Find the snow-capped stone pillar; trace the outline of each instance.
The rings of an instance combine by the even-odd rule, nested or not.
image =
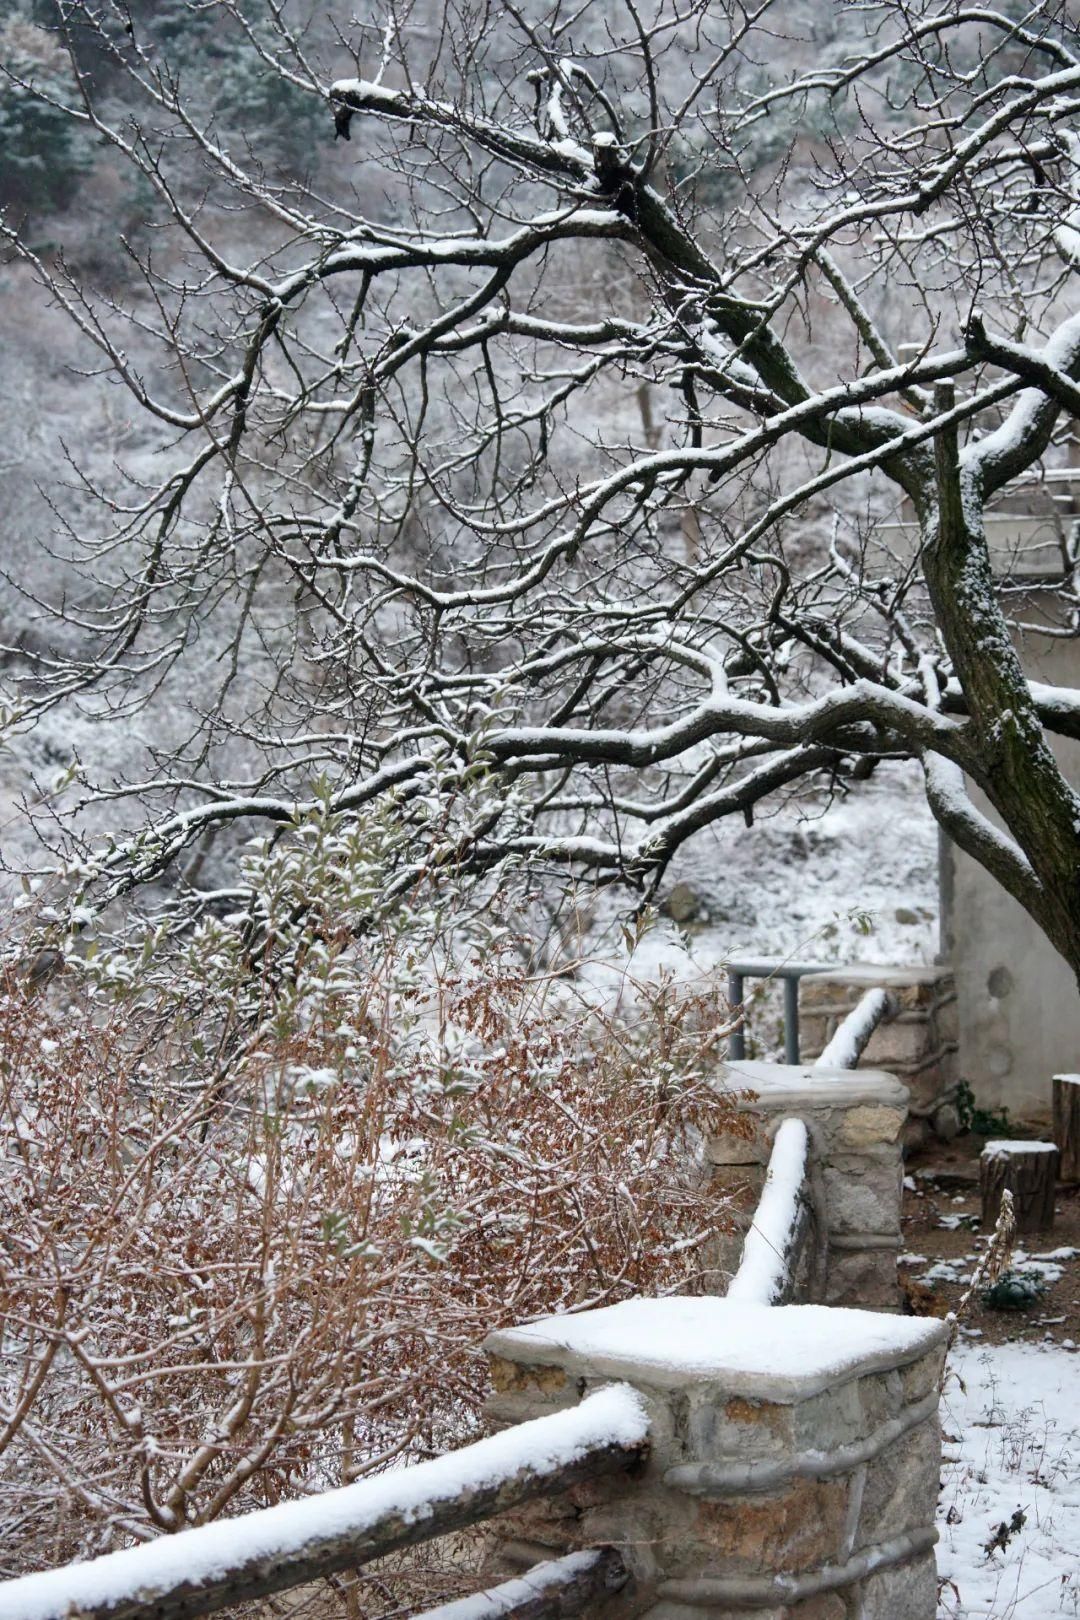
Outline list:
[[[707,1297],[636,1300],[494,1334],[486,1341],[495,1392],[488,1408],[495,1422],[512,1423],[569,1405],[611,1379],[629,1384],[645,1398],[650,1420],[650,1455],[637,1477],[595,1481],[517,1513],[502,1546],[503,1562],[516,1567],[574,1548],[610,1542],[620,1549],[633,1577],[617,1598],[618,1620],[847,1620],[933,1620],[936,1610],[935,1511],[940,1463],[938,1395],[946,1329],[941,1322],[814,1306],[760,1306]]]
[[[753,1219],[776,1132],[786,1117],[804,1120],[810,1137],[807,1175],[812,1228],[803,1250],[792,1297],[798,1302],[819,1302],[883,1310],[900,1309],[896,1262],[901,1242],[902,1136],[908,1108],[908,1090],[894,1076],[880,1071],[838,1069],[732,1060],[724,1065],[717,1084],[743,1094],[737,1107],[755,1120],[755,1128],[747,1135],[731,1133],[712,1139],[706,1146],[713,1196],[727,1198],[742,1194],[744,1224]],[[739,1233],[718,1241],[716,1293],[725,1292],[724,1274],[735,1271],[742,1241]]]
[[[809,1062],[822,1052],[840,1024],[869,988],[884,988],[897,1010],[876,1028],[862,1057],[867,1067],[893,1072],[911,1091],[912,1119],[954,1136],[960,1122],[951,1098],[955,1088],[958,1032],[956,990],[951,968],[945,965],[898,967],[855,965],[805,976],[800,982],[801,1056]]]

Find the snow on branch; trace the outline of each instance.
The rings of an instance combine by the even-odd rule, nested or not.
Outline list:
[[[359,112],[389,120],[449,130],[474,142],[481,148],[504,161],[554,179],[581,182],[590,178],[592,155],[568,139],[544,140],[513,127],[464,110],[448,102],[436,100],[418,91],[395,90],[366,79],[339,79],[329,86],[329,97],[334,106],[336,136],[350,141],[352,117]]]
[[[937,821],[959,846],[978,860],[1024,905],[1038,889],[1039,884],[1031,865],[1019,845],[978,810],[968,794],[961,769],[954,763],[933,752],[928,752],[921,758],[928,802]]]
[[[989,340],[977,319],[969,327],[969,341],[975,353],[979,353],[981,344],[988,358],[1018,374],[1035,380],[1035,386],[1025,388],[999,427],[965,447],[959,456],[962,472],[978,481],[984,495],[989,494],[1036,462],[1044,452],[1064,399],[1067,406],[1076,393],[1072,377],[1080,366],[1080,314],[1062,321],[1041,351]]]
[[[901,736],[944,749],[959,730],[959,723],[930,712],[922,705],[876,682],[860,680],[804,704],[775,706],[719,695],[710,697],[685,717],[651,730],[578,729],[567,727],[516,727],[494,734],[488,744],[495,758],[519,760],[534,755],[639,765],[655,764],[721,732],[760,737],[787,746],[819,741],[843,728],[869,722],[892,726]]]

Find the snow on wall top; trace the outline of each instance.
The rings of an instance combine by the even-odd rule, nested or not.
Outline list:
[[[829,983],[873,987],[882,986],[895,989],[934,984],[953,975],[951,966],[914,964],[903,966],[869,963],[855,963],[822,970],[805,977],[808,984]]]
[[[854,1106],[868,1100],[890,1106],[907,1108],[908,1089],[894,1076],[882,1070],[866,1069],[855,1070],[822,1068],[812,1064],[789,1065],[751,1060],[727,1060],[722,1064],[719,1083],[727,1090],[750,1090],[771,1108],[780,1104],[811,1106]]]
[[[366,1531],[387,1514],[401,1514],[408,1524],[431,1516],[435,1503],[452,1501],[466,1492],[497,1485],[526,1470],[553,1475],[599,1446],[614,1443],[633,1446],[648,1438],[648,1420],[642,1398],[627,1386],[612,1386],[593,1393],[576,1407],[511,1427],[454,1453],[327,1492],[203,1526],[94,1559],[0,1583],[0,1620],[62,1620],[83,1610],[139,1601],[145,1603],[183,1583],[221,1580],[264,1559],[279,1559],[315,1550],[320,1542]]]
[[[815,1305],[776,1306],[712,1297],[675,1296],[664,1298],[636,1298],[578,1315],[556,1316],[488,1336],[486,1351],[527,1364],[556,1364],[585,1375],[618,1377],[666,1389],[697,1381],[716,1382],[727,1392],[793,1405],[840,1381],[916,1359],[943,1342],[947,1331],[942,1321]]]

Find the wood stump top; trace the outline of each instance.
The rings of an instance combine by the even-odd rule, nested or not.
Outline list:
[[[987,1142],[980,1157],[980,1182],[982,1198],[982,1224],[985,1230],[997,1224],[1003,1193],[1006,1189],[1012,1194],[1017,1232],[1049,1231],[1053,1226],[1059,1150],[1055,1142],[996,1139]]]

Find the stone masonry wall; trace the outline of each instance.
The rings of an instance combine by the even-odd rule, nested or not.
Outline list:
[[[866,1070],[828,1070],[746,1061],[726,1063],[719,1083],[745,1094],[738,1107],[755,1121],[749,1139],[729,1134],[707,1144],[711,1194],[722,1199],[741,1193],[737,1230],[717,1243],[715,1292],[722,1294],[739,1261],[743,1232],[756,1207],[776,1130],[784,1117],[795,1116],[806,1121],[810,1137],[811,1229],[797,1276],[794,1300],[894,1311],[900,1307],[896,1262],[901,1243],[902,1141],[908,1106],[908,1090],[891,1074]]]
[[[718,1299],[640,1301],[493,1335],[488,1342],[494,1392],[488,1411],[496,1423],[514,1423],[563,1407],[611,1378],[629,1383],[647,1399],[652,1452],[640,1477],[605,1479],[571,1489],[558,1500],[535,1504],[505,1520],[498,1568],[514,1570],[578,1547],[608,1542],[620,1548],[631,1572],[630,1585],[594,1613],[630,1620],[934,1620],[937,1598],[933,1523],[940,1465],[938,1403],[945,1325],[914,1318],[898,1318],[883,1335],[873,1314],[800,1306],[744,1306]],[[628,1312],[627,1331],[589,1345],[589,1317],[619,1325],[618,1312]],[[693,1347],[698,1334],[712,1349],[698,1356]],[[671,1344],[674,1365],[656,1346]]]
[[[957,1002],[952,970],[943,966],[892,968],[871,965],[845,968],[804,977],[800,983],[800,1052],[809,1062],[822,1052],[838,1026],[868,988],[880,986],[891,992],[899,1011],[875,1030],[861,1060],[869,1068],[884,1069],[897,1076],[910,1089],[912,1120],[929,1120],[946,1134],[950,1131],[952,1106],[948,1100],[957,1080]]]

